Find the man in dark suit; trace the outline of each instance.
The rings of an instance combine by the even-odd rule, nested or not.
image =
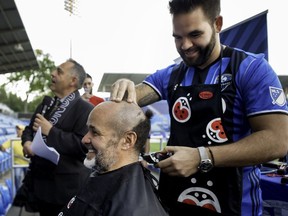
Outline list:
[[[30,125],[25,128],[22,137],[23,152],[27,157],[31,157],[31,161],[28,173],[29,177],[24,182],[28,188],[29,197],[33,197],[35,209],[39,211],[40,216],[53,216],[57,214],[63,206],[78,190],[90,173],[90,171],[82,164],[87,151],[81,142],[81,140],[88,130],[86,124],[88,116],[94,106],[82,99],[78,90],[82,87],[86,74],[84,69],[80,64],[73,60],[69,59],[56,68],[51,74],[51,83],[50,88],[56,97],[45,103],[40,104],[36,110],[31,120]],[[45,141],[47,146],[55,148],[61,156],[57,165],[37,155],[32,151],[31,146],[35,133],[41,126],[43,140]],[[58,100],[60,105],[55,105]]]

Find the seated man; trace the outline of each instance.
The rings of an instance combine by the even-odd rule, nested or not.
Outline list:
[[[139,154],[146,142],[150,129],[150,119],[146,117],[141,108],[134,104],[123,101],[119,103],[108,101],[100,104],[93,109],[88,118],[87,124],[89,128],[89,132],[83,137],[82,142],[89,150],[95,152],[95,163],[93,169],[95,170],[78,194],[72,198],[59,215],[64,216],[70,215],[77,216],[89,215],[113,216],[118,215],[157,216],[168,215],[162,206],[157,196],[157,194],[150,171],[143,167],[138,160]]]

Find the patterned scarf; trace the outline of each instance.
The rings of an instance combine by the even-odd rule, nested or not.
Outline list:
[[[72,93],[66,97],[59,107],[58,107],[54,113],[51,113],[52,115],[50,119],[48,119],[49,121],[53,126],[56,125],[59,120],[63,114],[67,109],[77,97],[77,96],[76,92],[74,92]],[[47,138],[46,136],[42,134],[43,139],[46,144],[47,142]],[[51,104],[54,104],[54,101],[58,99],[54,98]],[[51,108],[52,110],[52,107]]]

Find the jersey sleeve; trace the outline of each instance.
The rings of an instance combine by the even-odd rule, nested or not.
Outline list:
[[[268,113],[277,112],[284,113],[288,114],[286,101],[286,97],[278,77],[268,62],[264,59],[263,55],[255,55],[250,57],[241,64],[239,72],[238,80],[236,80],[240,85],[239,89],[242,100],[245,106],[247,116],[251,116]]]
[[[171,65],[166,68],[159,70],[158,70],[154,73],[146,77],[144,81],[142,82],[148,85],[155,90],[162,100],[167,100],[168,92],[167,90],[172,70],[175,65],[174,63],[173,65]]]

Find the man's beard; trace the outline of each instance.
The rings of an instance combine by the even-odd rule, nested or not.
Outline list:
[[[118,161],[118,155],[116,151],[117,145],[117,143],[111,140],[110,140],[105,150],[96,151],[95,162],[95,166],[92,168],[99,173],[103,173],[109,171],[112,166]]]
[[[215,46],[216,42],[215,36],[215,32],[213,31],[210,41],[208,45],[204,47],[196,47],[196,48],[198,52],[198,56],[197,58],[193,60],[189,58],[186,57],[185,53],[186,52],[182,50],[178,50],[179,53],[181,57],[186,65],[192,67],[192,66],[197,67],[199,67],[203,65],[208,61]]]

